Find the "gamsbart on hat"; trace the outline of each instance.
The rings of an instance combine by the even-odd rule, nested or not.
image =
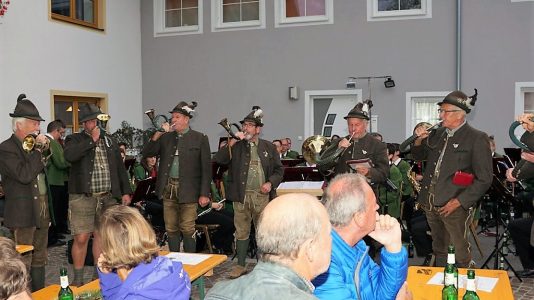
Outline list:
[[[469,97],[466,94],[458,90],[450,93],[440,102],[436,104],[440,106],[443,104],[450,104],[458,107],[465,111],[467,114],[471,111],[475,104],[477,100],[477,97],[478,93],[477,89],[473,89],[475,90],[475,94]]]
[[[44,121],[44,120],[40,115],[35,105],[28,99],[27,99],[25,94],[20,94],[17,99],[17,103],[14,112],[9,114],[10,117],[15,118],[21,117],[38,121]]]
[[[193,113],[196,111],[194,110],[197,106],[197,102],[193,101],[189,105],[188,103],[184,101],[180,101],[169,113],[179,113],[184,115],[190,118],[193,118]]]
[[[80,108],[79,117],[79,121],[80,123],[95,119],[97,119],[98,114],[99,115],[103,113],[102,112],[99,107],[98,108],[95,104],[89,103],[84,103]]]
[[[365,120],[369,120],[368,110],[369,108],[369,104],[360,102],[356,104],[354,108],[350,110],[348,114],[343,118],[346,119],[353,118],[357,118]]]
[[[263,112],[259,106],[253,106],[252,111],[241,121],[239,122],[242,124],[246,121],[252,122],[257,126],[261,127],[264,125],[263,122],[262,117],[263,119]]]

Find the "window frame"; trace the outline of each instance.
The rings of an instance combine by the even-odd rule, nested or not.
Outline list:
[[[48,8],[49,20],[53,20],[72,24],[95,30],[101,31],[105,31],[105,9],[106,5],[105,0],[94,0],[93,14],[94,18],[94,23],[91,23],[72,17],[72,15],[75,15],[76,9],[76,0],[70,0],[70,12],[71,16],[66,16],[58,14],[52,12],[52,0],[48,0]]]
[[[203,34],[203,0],[198,0],[198,25],[175,27],[165,28],[165,0],[153,0],[154,37],[173,36],[178,35]]]
[[[530,92],[528,93],[534,92],[534,82],[515,82],[515,102],[515,106],[513,120],[516,116],[521,115],[526,112],[525,111],[525,93]]]
[[[286,5],[285,0],[274,0],[275,21],[275,28],[285,27],[300,26],[321,25],[330,24],[334,24],[334,13],[333,0],[325,0],[325,16],[307,16],[286,18]]]
[[[416,124],[414,124],[414,110],[415,106],[414,105],[414,101],[418,98],[427,98],[434,97],[438,98],[436,103],[440,102],[449,92],[447,91],[430,91],[426,92],[406,92],[406,118],[405,122],[406,126],[406,138],[412,136],[414,128]],[[436,115],[438,115],[437,112],[438,107],[436,105]]]
[[[56,118],[55,105],[56,102],[72,102],[72,115],[73,113],[72,125],[68,125],[67,127],[72,133],[76,133],[80,131],[83,127],[79,121],[79,115],[78,110],[79,104],[84,103],[91,103],[95,104],[100,107],[103,112],[108,112],[108,95],[104,93],[86,92],[75,91],[55,90],[50,90],[50,95],[51,115],[53,120],[57,119]],[[71,99],[66,99],[64,98],[73,98]]]
[[[262,29],[266,29],[265,4],[265,0],[259,0],[259,20],[233,22],[223,23],[223,0],[211,0],[211,28],[212,32],[229,31],[241,30]]]
[[[400,20],[417,19],[421,19],[432,18],[432,0],[421,0],[421,9],[405,10],[394,11],[380,12],[378,10],[378,0],[367,0],[367,21],[385,21]]]

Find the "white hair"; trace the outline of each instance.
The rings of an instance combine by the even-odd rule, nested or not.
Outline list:
[[[367,183],[366,179],[361,175],[353,173],[346,173],[336,176],[329,184],[324,195],[325,206],[329,216],[331,224],[336,227],[343,227],[348,225],[355,213],[366,211],[366,205],[365,192],[363,188]]]
[[[12,131],[15,132],[17,131],[17,124],[21,124],[25,123],[27,119],[23,117],[16,117],[12,118]]]
[[[256,235],[257,245],[260,252],[262,260],[267,261],[293,260],[296,259],[301,246],[308,240],[312,239],[314,240],[318,238],[320,234],[322,226],[320,218],[318,216],[318,209],[312,205],[308,205],[304,204],[298,211],[294,210],[283,212],[277,218],[270,218],[270,221],[277,220],[276,225],[272,222],[264,222],[264,212],[261,216],[257,226]],[[317,201],[315,198],[311,201]]]

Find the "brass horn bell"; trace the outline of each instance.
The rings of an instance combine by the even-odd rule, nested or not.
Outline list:
[[[110,120],[111,116],[107,114],[99,114],[98,116],[97,114],[98,126],[104,131],[106,131],[108,121]]]
[[[29,135],[25,136],[22,142],[22,146],[25,151],[29,153],[35,149],[40,149],[42,153],[43,152],[49,149],[49,142],[50,144],[48,137],[44,143],[38,142],[36,141],[37,135],[35,134],[27,134]]]
[[[161,132],[165,132],[165,131],[162,126],[165,123],[169,123],[169,120],[166,116],[162,115],[155,115],[155,111],[154,109],[150,109],[146,111],[145,112],[145,113],[149,118],[150,119],[152,124],[156,130]]]
[[[302,153],[304,158],[308,164],[313,165],[317,163],[317,159],[319,158],[321,153],[329,146],[331,142],[330,139],[320,135],[309,136],[303,143],[302,146]]]

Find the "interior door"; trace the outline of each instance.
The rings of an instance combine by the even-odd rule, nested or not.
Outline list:
[[[356,95],[332,95],[326,96],[316,96],[312,98],[313,120],[313,135],[322,135],[326,137],[330,137],[333,135],[337,135],[341,137],[347,135],[348,133],[346,121],[343,117],[356,105]]]

